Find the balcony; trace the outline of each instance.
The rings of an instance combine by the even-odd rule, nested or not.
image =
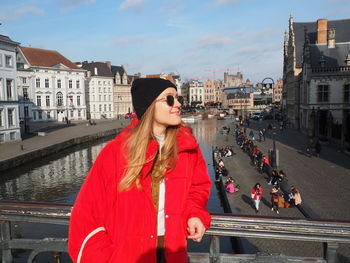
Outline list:
[[[312,75],[326,75],[324,74],[332,75],[336,75],[341,74],[341,75],[345,74],[349,74],[350,72],[350,66],[342,66],[338,67],[319,67],[313,68],[311,69],[312,73]]]
[[[240,216],[224,214],[212,214],[212,220],[211,227],[206,233],[209,237],[210,243],[208,253],[189,253],[189,262],[208,262],[212,263],[217,262],[277,262],[310,262],[337,263],[337,249],[340,244],[345,243],[350,244],[350,222],[344,222],[320,220],[302,219],[271,218],[255,216]],[[10,202],[0,201],[0,223],[2,258],[2,263],[8,263],[13,261],[12,250],[19,249],[32,250],[26,262],[33,262],[38,254],[45,252],[52,252],[55,262],[60,262],[60,253],[67,253],[67,238],[46,238],[42,239],[26,238],[16,238],[12,236],[11,224],[15,222],[25,222],[41,224],[68,225],[71,209],[71,205],[64,205],[44,203],[30,203]],[[312,257],[286,256],[278,254],[261,253],[255,254],[220,254],[219,236],[268,239],[279,240],[290,240],[316,242],[324,243],[324,257]]]

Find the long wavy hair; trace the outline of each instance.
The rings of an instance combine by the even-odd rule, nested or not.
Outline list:
[[[150,161],[154,160],[152,171],[152,176],[159,177],[163,177],[167,170],[172,170],[175,166],[177,158],[177,133],[181,125],[167,127],[165,135],[165,141],[160,154],[156,154],[148,159],[146,157],[148,146],[150,141],[155,139],[153,132],[153,126],[155,110],[155,106],[156,100],[149,107],[136,125],[131,131],[129,138],[125,141],[124,145],[127,150],[126,156],[128,163],[123,177],[118,186],[118,191],[122,192],[130,189],[136,185],[137,189],[142,189],[140,182],[141,171],[144,165]]]

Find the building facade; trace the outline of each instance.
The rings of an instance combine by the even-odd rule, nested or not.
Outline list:
[[[320,19],[310,27],[304,27],[304,40],[302,68],[302,72],[300,76],[299,85],[300,108],[299,113],[299,125],[300,129],[309,135],[322,139],[339,143],[342,148],[349,148],[350,144],[350,41],[350,19],[344,20],[329,21],[325,19]]]
[[[113,96],[115,115],[119,118],[125,115],[125,114],[133,112],[131,92],[131,87],[134,77],[129,77],[123,65],[119,66],[111,66],[111,71],[114,77]]]
[[[283,89],[283,79],[281,78],[280,77],[277,81],[277,82],[274,86],[272,102],[275,103],[281,103],[282,99]]]
[[[192,106],[199,105],[204,106],[204,96],[205,90],[203,82],[200,82],[196,80],[194,80],[189,83],[189,104]]]
[[[204,97],[203,101],[204,105],[211,105],[215,103],[216,101],[216,84],[213,80],[209,79],[204,82]]]
[[[19,43],[12,41],[9,37],[0,35],[0,143],[12,141],[21,140],[20,126],[19,115],[19,106],[18,95],[16,87],[17,80],[16,61],[16,48],[19,44]]]
[[[115,116],[113,97],[113,93],[114,79],[110,66],[110,62],[90,62],[84,61],[81,65],[82,69],[86,70],[86,78],[85,82],[86,89],[86,93],[87,119],[99,119],[114,118]]]
[[[80,69],[79,67],[56,51],[21,46],[18,49],[17,56],[18,94],[22,99],[20,105],[20,119],[26,121],[66,121],[67,123],[72,120],[86,120],[87,116],[86,108],[85,89],[85,70]]]

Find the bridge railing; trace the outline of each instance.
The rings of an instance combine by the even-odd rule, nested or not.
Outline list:
[[[224,262],[224,258],[229,259],[234,263],[233,259],[240,257],[240,255],[220,254],[219,236],[273,239],[321,242],[325,243],[324,259],[314,259],[314,262],[320,262],[337,263],[337,249],[340,243],[350,243],[350,221],[340,221],[322,220],[268,217],[256,216],[247,216],[223,214],[212,214],[212,220],[211,227],[206,233],[210,238],[210,244],[209,253],[205,254],[190,254],[190,262]],[[67,238],[57,238],[31,239],[17,238],[12,235],[11,226],[12,222],[25,222],[43,224],[68,225],[72,206],[68,205],[64,205],[45,203],[36,203],[10,202],[0,201],[0,231],[1,237],[0,244],[3,263],[8,263],[13,261],[12,250],[19,249],[32,250],[26,262],[33,262],[38,254],[44,252],[52,252],[56,262],[60,262],[60,253],[67,252]]]

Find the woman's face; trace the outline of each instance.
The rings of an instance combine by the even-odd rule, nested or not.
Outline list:
[[[175,89],[176,88],[167,88],[157,97],[155,106],[154,119],[154,124],[157,126],[167,128],[165,127],[179,125],[181,122],[181,118],[180,116],[181,112],[180,107],[181,109],[181,105],[177,99],[177,93]],[[169,99],[167,99],[167,96],[171,96],[174,98],[174,102],[173,106],[169,105],[168,106]]]

